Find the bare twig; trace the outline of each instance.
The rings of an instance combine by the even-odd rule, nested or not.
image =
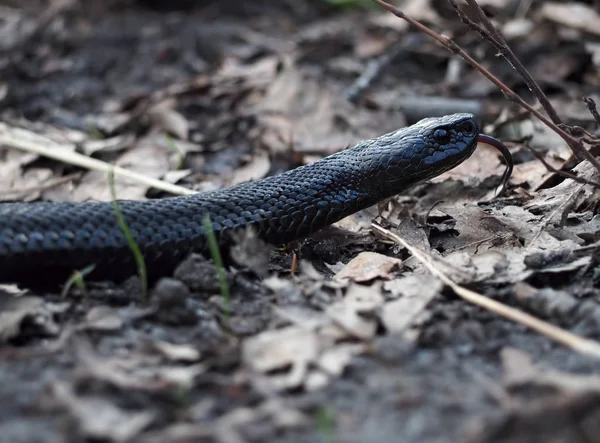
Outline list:
[[[546,168],[549,171],[563,177],[568,178],[576,182],[581,184],[585,184],[600,188],[600,183],[583,178],[569,172],[555,168],[547,162],[542,154],[532,147],[527,143],[523,143],[527,148]]]
[[[114,166],[105,162],[80,154],[69,149],[71,146],[67,144],[62,145],[48,138],[24,129],[11,127],[5,124],[0,122],[0,145],[4,145],[73,165],[90,170],[104,172],[114,171],[115,176],[133,181],[142,184],[176,195],[187,195],[197,193],[190,189],[150,177],[118,166]]]
[[[595,101],[590,97],[584,97],[583,100],[585,102],[588,109],[592,115],[597,125],[600,127],[600,115],[597,109]]]
[[[542,90],[509,46],[503,36],[495,27],[487,17],[485,13],[475,0],[465,0],[476,12],[480,21],[483,25],[483,28],[468,18],[464,12],[458,6],[455,0],[448,0],[461,18],[466,24],[474,29],[485,39],[489,41],[498,52],[513,68],[533,93],[548,115],[554,124],[561,125],[562,121]]]
[[[373,0],[383,8],[398,17],[406,21],[442,44],[445,48],[461,57],[498,87],[503,93],[507,99],[521,106],[526,109],[548,127],[558,134],[570,147],[577,158],[587,160],[600,172],[600,162],[588,151],[583,146],[581,142],[541,113],[517,94],[510,88],[459,47],[454,41],[447,37],[443,36],[416,20],[408,16],[401,10],[382,0]]]
[[[579,336],[546,322],[531,315],[463,287],[456,283],[432,262],[432,258],[422,251],[412,246],[396,234],[372,222],[373,228],[386,237],[403,246],[436,277],[452,289],[454,293],[464,300],[501,316],[505,318],[523,325],[540,333],[551,339],[585,355],[595,358],[600,360],[600,343]]]
[[[359,77],[346,92],[347,99],[352,103],[356,103],[365,90],[369,88],[377,78],[379,78],[388,66],[398,57],[404,52],[405,44],[395,43],[381,55],[370,62]]]

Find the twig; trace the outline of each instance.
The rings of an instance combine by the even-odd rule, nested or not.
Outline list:
[[[599,172],[600,170],[600,161],[584,148],[580,141],[558,126],[522,98],[495,76],[464,51],[450,38],[443,36],[416,20],[408,16],[401,10],[382,0],[373,0],[387,11],[404,20],[436,40],[451,52],[460,56],[498,87],[503,93],[507,99],[521,106],[526,109],[548,127],[558,134],[570,147],[577,158],[588,160]]]
[[[509,46],[503,36],[495,27],[487,17],[485,13],[475,0],[465,0],[476,12],[480,21],[483,25],[483,28],[471,20],[457,4],[455,0],[448,0],[456,11],[463,22],[477,31],[482,37],[490,42],[498,52],[514,69],[533,93],[548,115],[554,124],[560,125],[562,122],[560,118],[542,90]]]
[[[595,358],[600,360],[600,343],[576,335],[570,332],[539,319],[529,314],[506,305],[463,287],[456,283],[431,262],[431,258],[420,250],[412,246],[396,234],[372,222],[373,228],[386,237],[403,246],[435,276],[448,286],[462,299],[473,304],[530,328],[557,342],[585,355]]]
[[[558,169],[549,164],[541,153],[527,143],[522,144],[545,166],[547,170],[558,175],[572,180],[576,182],[581,184],[585,184],[600,188],[600,183],[586,179],[570,172]]]
[[[145,175],[116,166],[107,163],[69,150],[69,145],[62,146],[52,140],[32,132],[18,128],[12,128],[0,122],[0,145],[5,145],[25,151],[30,152],[65,163],[70,164],[90,170],[108,173],[114,172],[115,176],[121,177],[176,195],[187,195],[196,193],[195,191],[160,180],[149,177]]]
[[[584,97],[583,100],[585,103],[588,109],[592,115],[597,125],[600,127],[600,115],[598,112],[595,101],[590,97]]]
[[[376,79],[380,77],[385,70],[399,55],[403,53],[404,45],[397,42],[390,47],[381,55],[369,62],[366,68],[356,80],[348,89],[345,94],[348,100],[352,103],[356,103],[365,90],[369,88],[373,84]]]

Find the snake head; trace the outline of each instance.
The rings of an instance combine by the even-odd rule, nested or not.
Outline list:
[[[374,145],[369,146],[365,155],[374,163],[379,164],[378,182],[389,188],[390,193],[396,194],[418,183],[439,175],[453,168],[472,155],[477,145],[480,128],[475,116],[467,113],[460,113],[437,118],[430,118],[424,119],[413,125],[388,134],[380,138],[378,142],[379,148]]]

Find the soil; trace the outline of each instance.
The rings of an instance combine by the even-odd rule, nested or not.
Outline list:
[[[413,189],[384,208],[368,210],[297,244],[275,249],[246,238],[225,265],[228,296],[224,293],[213,261],[200,255],[190,256],[171,276],[155,283],[145,301],[138,276],[121,284],[88,282],[63,294],[60,287],[23,293],[8,285],[0,289],[0,436],[10,442],[183,442],[194,441],[243,442],[600,442],[600,364],[597,356],[460,298],[401,247],[371,230],[371,220],[452,264],[447,269],[462,286],[541,319],[581,339],[600,340],[600,299],[595,242],[599,240],[596,190],[562,178],[549,183],[546,169],[523,145],[539,146],[550,163],[560,166],[571,155],[564,143],[511,103],[487,80],[427,37],[367,2],[287,1],[172,1],[0,1],[6,19],[0,25],[0,121],[67,143],[75,141],[78,151],[159,178],[184,171],[171,182],[201,191],[278,173],[436,113],[473,111],[509,144],[517,163],[507,196],[493,197],[504,167],[496,152],[481,149],[464,167]],[[502,27],[509,43],[565,119],[597,136],[598,126],[579,97],[600,95],[599,34],[561,21],[541,1],[518,13],[519,1],[481,2]],[[0,150],[5,175],[0,180],[3,201],[107,199],[105,176],[19,151],[5,145]],[[463,24],[446,2],[405,1],[406,12],[449,35],[531,103],[534,98],[518,75],[473,31]],[[168,194],[144,185],[119,182],[117,192],[122,198],[159,198]],[[356,82],[378,60],[381,66],[369,87],[361,91]],[[179,144],[181,159],[167,146],[165,132]],[[503,111],[522,126],[495,123]],[[581,164],[576,172],[592,180],[597,173]],[[366,262],[374,265],[376,275],[364,276]],[[343,270],[351,275],[347,280],[335,278]]]

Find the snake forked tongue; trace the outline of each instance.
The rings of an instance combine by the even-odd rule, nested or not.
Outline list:
[[[502,194],[506,191],[509,179],[513,171],[514,163],[512,155],[506,146],[502,142],[495,138],[481,133],[478,137],[478,143],[483,143],[493,147],[500,151],[505,161],[506,168],[501,181],[502,185],[498,195]]]

